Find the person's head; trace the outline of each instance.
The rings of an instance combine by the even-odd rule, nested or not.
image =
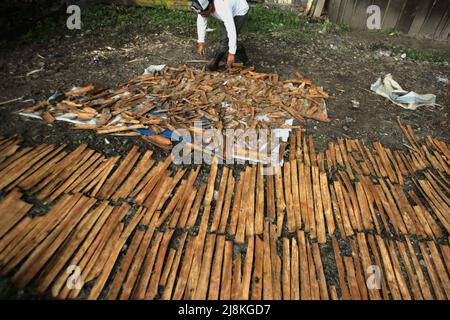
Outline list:
[[[210,2],[213,2],[209,0],[192,0],[191,7],[193,10],[199,14],[204,17],[208,17],[211,13],[211,7]]]

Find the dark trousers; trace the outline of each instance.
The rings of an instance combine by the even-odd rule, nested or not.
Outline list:
[[[221,26],[222,37],[221,38],[219,47],[217,51],[221,53],[227,53],[229,49],[228,45],[229,41],[226,29],[224,23],[222,23]],[[240,32],[246,21],[248,14],[247,12],[247,14],[240,16],[236,16],[235,15],[234,20],[237,36],[239,36]],[[239,40],[237,46],[237,51],[242,50],[243,46],[243,45],[239,43]]]

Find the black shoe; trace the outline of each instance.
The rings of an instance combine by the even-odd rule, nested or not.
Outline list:
[[[239,61],[243,63],[244,67],[247,67],[249,64],[249,60],[247,55],[246,52],[245,48],[243,46],[239,46],[236,52],[236,59]]]
[[[219,68],[219,64],[222,59],[226,54],[226,52],[221,51],[217,51],[219,52],[216,52],[213,59],[212,60],[206,67],[207,70],[213,72],[213,71],[217,71]]]

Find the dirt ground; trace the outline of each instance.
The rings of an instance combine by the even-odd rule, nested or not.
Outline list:
[[[449,125],[450,85],[438,81],[438,77],[450,79],[450,67],[442,63],[413,61],[408,58],[402,59],[398,55],[382,56],[378,52],[389,50],[398,45],[424,50],[439,50],[450,56],[450,45],[444,43],[378,34],[352,31],[343,33],[329,33],[319,34],[311,41],[293,39],[280,43],[253,38],[248,35],[243,35],[248,54],[257,71],[276,73],[287,79],[299,71],[333,96],[327,103],[331,123],[306,122],[307,132],[314,134],[317,149],[323,149],[327,142],[340,137],[358,138],[367,143],[378,140],[387,147],[403,149],[404,138],[397,122],[398,117],[404,124],[411,124],[420,139],[429,134],[439,139],[449,142]],[[37,101],[51,96],[56,90],[93,83],[105,86],[111,86],[128,80],[142,73],[145,67],[154,64],[175,65],[199,58],[196,53],[195,34],[188,36],[158,29],[149,29],[144,32],[134,31],[124,34],[91,32],[83,35],[56,37],[49,40],[37,40],[21,46],[13,45],[0,49],[0,102],[20,97]],[[18,109],[31,105],[32,101],[0,105],[0,136],[19,135],[27,146],[44,143],[67,144],[71,149],[85,142],[92,148],[109,156],[128,152],[134,143],[144,148],[154,148],[137,138],[101,137],[90,131],[71,130],[69,125],[60,122],[50,126],[36,120],[27,119],[14,114]],[[370,85],[383,75],[391,72],[395,79],[406,89],[422,93],[436,93],[439,106],[423,107],[416,111],[407,111],[370,92]],[[3,277],[0,281],[0,296],[11,298],[35,297],[33,292],[15,291]],[[360,108],[353,108],[352,100],[360,102]],[[164,157],[164,153],[157,151],[157,156]],[[208,49],[208,56],[212,56],[212,50]]]
[[[243,38],[250,58],[258,71],[277,73],[283,78],[289,78],[296,72],[302,73],[330,93],[332,97],[327,103],[331,123],[327,124],[309,121],[306,128],[315,136],[319,149],[329,140],[338,137],[353,137],[368,142],[377,140],[389,147],[402,148],[402,135],[396,121],[398,116],[402,122],[412,125],[420,137],[429,134],[448,142],[448,132],[450,96],[450,85],[438,81],[438,77],[450,79],[450,67],[442,63],[415,61],[395,55],[383,56],[379,54],[380,50],[387,51],[399,44],[417,49],[438,49],[450,56],[450,46],[446,43],[389,36],[384,34],[361,32],[346,32],[338,34],[331,33],[317,34],[311,42],[293,39],[284,42],[278,46],[276,41],[261,41],[244,34]],[[144,68],[152,64],[165,64],[174,65],[199,58],[195,49],[195,34],[187,36],[160,30],[149,30],[145,32],[137,31],[124,34],[90,33],[81,35],[57,37],[44,41],[37,40],[19,47],[13,45],[0,51],[0,101],[21,97],[38,100],[51,96],[55,90],[92,83],[109,86],[128,80],[142,73]],[[17,134],[23,137],[25,143],[36,144],[43,142],[77,144],[85,141],[91,147],[109,154],[128,151],[130,143],[140,143],[137,139],[108,138],[110,143],[88,131],[81,132],[70,130],[68,125],[58,123],[50,127],[36,120],[26,120],[13,112],[33,102],[18,102],[0,106],[0,135],[7,136]],[[395,78],[405,89],[423,93],[436,93],[439,107],[423,107],[416,111],[407,111],[370,92],[370,86],[378,77],[391,72]],[[360,103],[359,109],[353,108],[352,99]],[[211,56],[214,42],[207,53]],[[200,68],[203,64],[194,64]]]

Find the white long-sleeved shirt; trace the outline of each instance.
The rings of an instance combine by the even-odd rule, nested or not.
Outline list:
[[[236,53],[237,45],[237,35],[236,28],[234,22],[234,17],[244,15],[249,11],[249,6],[246,0],[214,0],[214,4],[215,10],[211,15],[216,18],[224,22],[225,27],[227,32],[229,43],[229,53],[234,54]],[[207,24],[207,18],[203,17],[199,14],[197,18],[198,43],[204,43],[206,34]]]

